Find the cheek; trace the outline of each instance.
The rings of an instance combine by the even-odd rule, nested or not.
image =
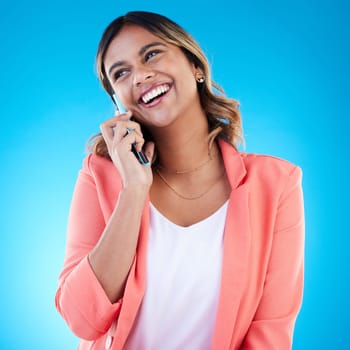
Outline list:
[[[186,90],[187,91],[196,91],[197,89],[197,85],[194,74],[190,66],[186,65],[184,65],[180,72],[179,76],[181,76],[181,84]]]
[[[182,83],[181,89],[184,91],[186,91],[186,95],[185,97],[192,99],[195,95],[196,97],[198,92],[197,89],[197,84],[195,80],[193,79],[191,75],[190,75],[186,77]]]
[[[119,100],[126,108],[127,110],[130,108],[128,107],[132,105],[132,97],[130,88],[128,88],[122,85],[123,84],[118,84],[117,88],[112,86],[112,87]]]

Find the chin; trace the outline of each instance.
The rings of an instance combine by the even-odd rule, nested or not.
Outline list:
[[[173,126],[174,121],[164,120],[155,120],[157,121],[153,121],[150,123],[144,123],[147,128],[151,130],[153,128],[166,128],[171,126],[172,124]]]
[[[150,113],[147,117],[137,118],[135,118],[149,129],[154,128],[162,128],[170,126],[177,120],[177,117],[173,115],[169,115],[169,113]]]

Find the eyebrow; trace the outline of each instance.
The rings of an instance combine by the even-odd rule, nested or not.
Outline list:
[[[154,42],[147,44],[142,47],[141,48],[138,53],[139,56],[141,56],[150,48],[156,46],[166,46],[164,43],[160,42]],[[126,61],[117,61],[109,68],[108,72],[109,76],[110,74],[114,69],[118,67],[126,64]]]

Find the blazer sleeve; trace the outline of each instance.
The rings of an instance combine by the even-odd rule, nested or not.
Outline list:
[[[62,271],[59,277],[59,284],[55,299],[56,307],[74,333],[80,338],[87,340],[95,340],[105,333],[119,314],[122,300],[112,304],[108,298],[90,266],[88,255],[97,242],[105,227],[105,221],[102,212],[94,179],[89,168],[90,155],[84,161],[83,167],[79,174],[73,195],[68,221],[66,253]]]
[[[244,342],[241,350],[251,350],[255,349],[264,350],[284,350],[291,349],[294,324],[302,302],[304,259],[304,221],[303,196],[301,186],[301,171],[299,167],[294,167],[287,180],[279,201],[275,223],[272,247],[263,292],[259,305]]]

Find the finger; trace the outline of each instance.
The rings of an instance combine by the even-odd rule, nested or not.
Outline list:
[[[149,161],[151,162],[153,159],[155,148],[155,143],[150,141],[146,143],[144,148],[144,152]]]
[[[100,126],[100,128],[102,135],[104,139],[107,144],[113,141],[114,133],[113,128],[112,128],[106,123],[102,123]]]
[[[117,122],[122,121],[126,121],[130,119],[132,115],[131,112],[127,112],[127,113],[116,115],[113,117],[103,122],[100,126],[100,129],[102,126],[107,128],[107,127],[111,128],[115,126]]]
[[[130,129],[128,130],[133,130],[142,135],[141,127],[140,124],[134,121],[130,120],[125,120],[114,118],[111,119],[101,124],[100,128],[106,129],[109,128],[113,130],[118,127],[125,128]]]
[[[138,152],[142,150],[143,145],[145,141],[141,136],[136,133],[131,133],[127,135],[120,141],[121,146],[122,145],[125,145],[126,148],[130,150],[132,145],[135,145],[135,147]]]
[[[127,125],[128,133],[133,132],[137,134],[142,137],[143,137],[143,135],[140,125],[136,123],[132,123],[134,124]]]
[[[114,138],[118,139],[119,140],[127,134],[132,132],[136,133],[142,137],[143,137],[140,125],[138,123],[131,121],[118,121],[112,129],[114,133]]]
[[[134,121],[130,120],[123,122],[121,122],[121,125],[123,125],[128,129],[136,132],[140,135],[142,135],[141,127],[140,124]],[[119,125],[119,122],[118,123]]]
[[[115,116],[111,119],[116,118],[124,120],[127,120],[131,118],[132,116],[132,112],[130,111],[124,112],[126,113],[120,113],[117,109],[115,112]]]
[[[120,142],[125,135],[131,132],[134,132],[138,134],[142,137],[142,133],[140,124],[134,121],[129,119],[131,116],[131,112],[127,112],[118,116],[113,117],[106,121],[101,124],[100,127],[103,137],[109,149],[115,142]]]
[[[129,127],[127,127],[127,124],[119,123],[112,129],[113,131],[113,143],[118,143],[128,135],[130,134],[134,134],[139,136],[142,137],[139,133],[133,130]]]

